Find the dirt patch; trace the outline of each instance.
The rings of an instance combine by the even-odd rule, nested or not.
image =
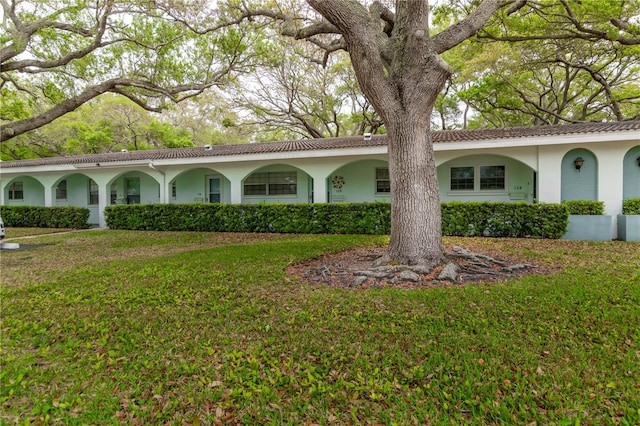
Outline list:
[[[476,253],[471,250],[457,246],[446,247],[446,263],[427,271],[420,268],[411,268],[398,265],[379,268],[372,267],[373,262],[384,253],[385,247],[357,248],[334,254],[328,254],[312,260],[289,266],[287,270],[288,275],[310,285],[321,285],[359,289],[391,287],[412,289],[417,288],[465,285],[470,283],[503,282],[510,279],[517,279],[528,275],[549,273],[557,269],[547,265],[534,265],[525,261],[498,253]]]

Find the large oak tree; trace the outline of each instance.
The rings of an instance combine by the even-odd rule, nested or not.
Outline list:
[[[503,0],[483,0],[468,16],[433,36],[430,30],[429,1],[397,0],[393,11],[378,1],[372,2],[368,8],[357,0],[306,0],[319,15],[318,19],[311,18],[296,20],[276,8],[259,10],[243,10],[244,17],[267,16],[283,21],[283,34],[300,39],[305,39],[329,53],[342,48],[348,52],[361,89],[384,122],[388,136],[388,150],[391,187],[391,238],[387,253],[381,263],[391,261],[411,265],[435,266],[445,259],[442,245],[439,191],[433,145],[430,129],[432,112],[437,97],[453,71],[440,55],[471,37],[502,7],[511,2]]]
[[[307,40],[324,52],[324,61],[333,52],[344,49],[348,52],[360,88],[384,123],[388,136],[388,150],[391,187],[391,238],[387,253],[382,261],[433,266],[443,261],[439,192],[430,127],[434,106],[454,69],[442,58],[445,53],[474,36],[493,19],[499,31],[495,34],[485,30],[484,35],[493,39],[516,42],[526,40],[567,40],[573,38],[591,42],[605,40],[626,45],[634,45],[640,33],[636,24],[621,16],[628,16],[625,4],[610,12],[607,4],[596,7],[590,2],[580,2],[541,0],[490,0],[459,2],[444,2],[461,11],[450,24],[434,29],[430,27],[430,6],[428,0],[396,0],[391,8],[381,1],[333,0],[305,0],[317,15],[307,11],[294,15],[273,4],[262,9],[246,7],[247,1],[239,2],[242,16],[249,19],[261,15],[282,22],[282,35]],[[521,35],[505,34],[498,20],[523,21],[517,28],[526,28],[533,15],[539,24],[538,32]],[[558,18],[562,25],[555,25]],[[561,16],[556,16],[559,7]]]
[[[159,1],[132,2],[124,0],[73,1],[69,0],[0,0],[5,22],[0,31],[0,89],[2,97],[0,108],[0,138],[4,141],[47,124],[94,98],[108,92],[125,96],[149,111],[160,112],[167,102],[177,102],[199,94],[208,88],[223,83],[230,73],[252,66],[251,46],[262,37],[257,32],[242,31],[241,23],[220,20],[221,10],[210,7],[216,3],[190,4]]]

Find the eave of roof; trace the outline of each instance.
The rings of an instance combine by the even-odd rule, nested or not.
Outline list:
[[[236,155],[259,154],[305,151],[387,146],[387,136],[377,135],[368,140],[361,137],[347,137],[247,144],[227,145],[214,145],[209,148],[200,147],[148,150],[97,154],[9,161],[0,163],[0,168],[32,167],[43,166],[63,166],[97,163],[148,161],[226,156]],[[559,125],[482,129],[433,131],[432,136],[434,143],[469,142],[489,140],[512,139],[579,134],[640,131],[640,121],[624,121],[620,122],[595,123],[595,122]]]

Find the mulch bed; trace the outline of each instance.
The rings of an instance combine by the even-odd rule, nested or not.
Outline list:
[[[334,254],[328,254],[302,263],[291,265],[287,268],[287,275],[307,284],[358,289],[366,289],[390,287],[395,288],[409,289],[463,285],[475,283],[504,282],[510,279],[517,279],[528,275],[550,273],[558,268],[542,265],[533,265],[524,261],[497,253],[470,254],[481,257],[480,262],[475,258],[460,253],[457,247],[446,247],[447,261],[456,263],[460,268],[458,278],[454,281],[437,279],[445,264],[434,268],[428,273],[419,273],[420,281],[410,281],[398,280],[397,276],[381,278],[370,278],[360,284],[354,285],[354,281],[357,276],[355,271],[371,270],[373,262],[384,253],[385,248],[379,246],[373,248],[357,248]],[[483,261],[489,258],[497,262]]]

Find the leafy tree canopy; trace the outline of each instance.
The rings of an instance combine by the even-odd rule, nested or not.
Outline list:
[[[2,141],[49,123],[99,95],[109,92],[124,96],[149,111],[161,111],[168,102],[177,102],[199,94],[208,88],[224,84],[234,73],[252,67],[257,47],[262,39],[259,30],[245,31],[243,23],[226,20],[222,3],[202,1],[184,3],[167,1],[137,2],[114,0],[98,0],[94,2],[63,0],[0,0],[6,23],[0,30],[2,45],[0,49],[0,89],[3,99],[0,118]]]

